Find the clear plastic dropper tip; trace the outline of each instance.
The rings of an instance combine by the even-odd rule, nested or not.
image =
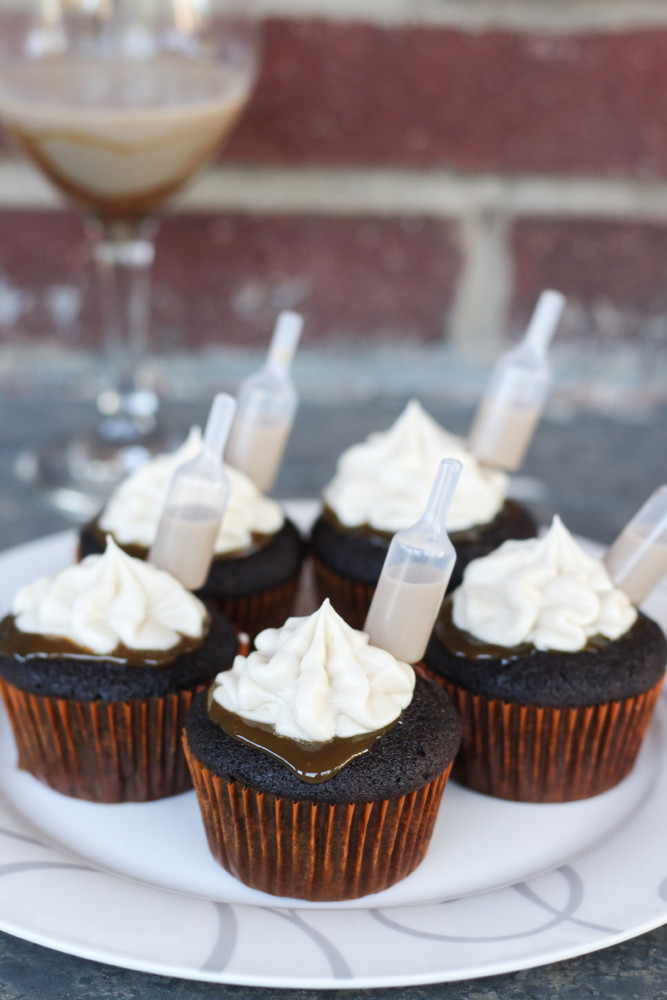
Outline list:
[[[291,364],[299,343],[304,323],[303,315],[289,310],[284,310],[278,316],[274,330],[269,351],[269,364],[277,364],[288,369]]]
[[[459,479],[462,468],[462,464],[458,459],[446,458],[440,462],[436,476],[426,508],[425,517],[430,519],[435,518],[444,525],[445,517],[448,510]]]
[[[236,402],[230,394],[220,393],[215,396],[206,425],[203,442],[204,449],[217,457],[221,456],[227,441],[236,409]]]
[[[525,337],[526,343],[541,351],[546,351],[553,337],[561,317],[565,304],[565,297],[558,291],[547,289],[542,292],[532,316]]]

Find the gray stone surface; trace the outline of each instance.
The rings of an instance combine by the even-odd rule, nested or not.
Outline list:
[[[1,1000],[110,1000],[218,1000],[266,1000],[277,995],[286,1000],[349,1000],[353,997],[371,1000],[557,1000],[664,1000],[667,996],[667,926],[617,946],[569,961],[512,974],[465,982],[379,990],[277,990],[184,981],[124,970],[68,956],[0,933],[0,996]]]
[[[572,530],[601,542],[610,542],[650,490],[666,478],[664,456],[667,452],[667,409],[655,409],[630,422],[589,412],[560,421],[548,414],[540,425],[514,490],[532,506],[544,522],[557,510]],[[17,482],[12,472],[14,460],[28,440],[35,447],[62,440],[90,425],[91,404],[68,401],[30,400],[6,395],[0,398],[0,544],[4,547],[58,530],[69,523],[30,487]],[[332,473],[339,451],[373,431],[386,428],[401,410],[407,398],[391,396],[357,401],[349,398],[342,407],[309,403],[301,407],[276,490],[280,497],[316,497]],[[175,434],[184,434],[191,423],[204,421],[209,399],[204,404],[182,403],[165,406],[165,426]],[[425,407],[451,431],[465,434],[473,411],[467,406],[453,406],[434,399],[426,399]]]
[[[544,522],[557,510],[574,531],[608,544],[650,491],[665,478],[664,456],[667,452],[667,411],[647,413],[642,422],[626,423],[591,414],[562,423],[548,418],[541,426],[517,485]],[[667,928],[662,928],[613,948],[555,965],[477,981],[377,991],[286,991],[281,995],[294,1000],[359,997],[413,1000],[586,1000],[597,996],[609,1000],[656,1000],[667,997]],[[276,991],[188,982],[123,970],[75,958],[0,933],[0,1000],[80,1000],[94,996],[98,1000],[228,998],[232,1000],[265,1000]],[[91,413],[89,405],[45,399],[31,400],[5,396],[0,402],[0,548],[63,529],[69,522],[28,487],[17,483],[11,470],[18,450],[28,441],[37,444],[75,432],[88,423]],[[278,486],[280,496],[315,497],[330,475],[338,452],[370,431],[386,427],[401,408],[404,399],[380,398],[337,407],[309,404],[301,410]],[[452,430],[463,432],[470,421],[470,410],[428,400],[428,409]],[[168,406],[165,416],[170,427],[185,429],[191,421],[204,419],[207,402]]]

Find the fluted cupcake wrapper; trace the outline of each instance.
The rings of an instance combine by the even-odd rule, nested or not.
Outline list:
[[[313,563],[316,591],[320,602],[328,597],[337,613],[353,628],[361,630],[363,629],[376,587],[349,579],[340,575],[314,557]]]
[[[124,701],[87,701],[32,694],[0,680],[0,688],[7,708],[19,754],[19,766],[60,793],[96,802],[148,801],[174,795],[192,787],[181,744],[181,736],[187,712],[194,696],[201,687],[157,697]]]
[[[196,759],[183,740],[211,852],[223,867],[250,887],[275,895],[318,901],[353,899],[384,889],[408,875],[421,862],[429,844],[442,795],[452,766],[426,786],[400,798],[362,803],[330,804],[275,796],[217,776]]]
[[[263,590],[251,595],[227,598],[209,594],[205,595],[206,601],[214,606],[242,631],[253,637],[264,629],[280,627],[291,614],[295,599],[299,581],[299,575],[277,587]]]
[[[554,708],[497,700],[474,694],[428,671],[447,691],[462,719],[463,729],[461,748],[455,762],[453,777],[468,787],[482,793],[511,800],[546,803],[564,802],[588,798],[613,788],[629,773],[635,761],[660,693],[663,680],[643,694],[598,705]]]

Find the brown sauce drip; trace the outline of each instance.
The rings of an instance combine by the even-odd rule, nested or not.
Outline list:
[[[140,650],[132,649],[121,644],[109,654],[99,654],[78,645],[64,637],[23,632],[16,628],[14,616],[9,615],[0,622],[0,652],[17,660],[66,658],[71,659],[92,659],[109,661],[120,665],[135,666],[164,667],[169,665],[179,657],[192,652],[202,645],[208,634],[210,623],[206,621],[204,635],[200,638],[182,637],[178,643],[166,650]]]
[[[209,717],[231,737],[267,753],[280,761],[304,782],[314,784],[328,780],[353,760],[367,752],[376,740],[397,724],[398,720],[380,730],[345,738],[335,738],[326,742],[305,743],[278,735],[270,725],[249,721],[225,709],[213,699],[213,688],[208,693],[207,709]]]
[[[530,643],[524,643],[511,647],[487,643],[464,631],[457,628],[452,621],[452,598],[448,598],[443,603],[434,631],[436,637],[452,656],[473,660],[497,660],[504,663],[542,651]],[[581,651],[594,652],[603,650],[610,640],[600,634],[590,638]]]
[[[251,537],[251,544],[243,548],[222,553],[214,554],[214,562],[249,556],[265,547],[274,539],[275,535],[252,532]],[[131,556],[146,561],[149,551],[148,547],[135,543],[122,543],[117,540],[112,532],[101,529],[96,521],[92,526],[92,531],[99,543],[105,548],[107,535],[111,535],[118,546],[122,548],[125,553]]]

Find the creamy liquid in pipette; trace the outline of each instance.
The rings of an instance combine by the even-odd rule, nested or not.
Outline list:
[[[604,556],[604,562],[610,575],[618,587],[623,590],[633,603],[637,604],[644,600],[667,572],[667,540],[661,539],[652,544],[640,560],[633,564],[634,556],[645,540],[647,533],[628,526],[615,541]]]
[[[532,437],[541,412],[539,407],[509,408],[496,404],[483,401],[471,429],[468,444],[469,449],[479,461],[485,462],[513,472],[521,465],[526,449]]]
[[[0,80],[0,114],[9,133],[18,144],[67,195],[103,216],[121,218],[150,212],[182,184],[208,159],[234,124],[246,101],[251,81],[248,75],[216,64],[198,63],[181,56],[164,54],[148,60],[87,60],[71,57],[40,61],[6,72]]]
[[[264,494],[272,487],[279,469],[290,431],[290,421],[281,421],[258,423],[241,416],[235,419],[225,454],[225,459],[229,464],[245,473]]]
[[[442,572],[435,568],[427,566],[411,566],[407,569],[399,564],[381,575],[364,628],[369,635],[371,643],[385,649],[397,658],[410,663],[418,661],[423,655],[437,617],[446,587],[446,579]]]
[[[157,536],[150,552],[150,561],[157,567],[168,571],[190,590],[202,586],[207,576],[221,517],[212,508],[194,504],[189,504],[166,510],[161,518]]]

